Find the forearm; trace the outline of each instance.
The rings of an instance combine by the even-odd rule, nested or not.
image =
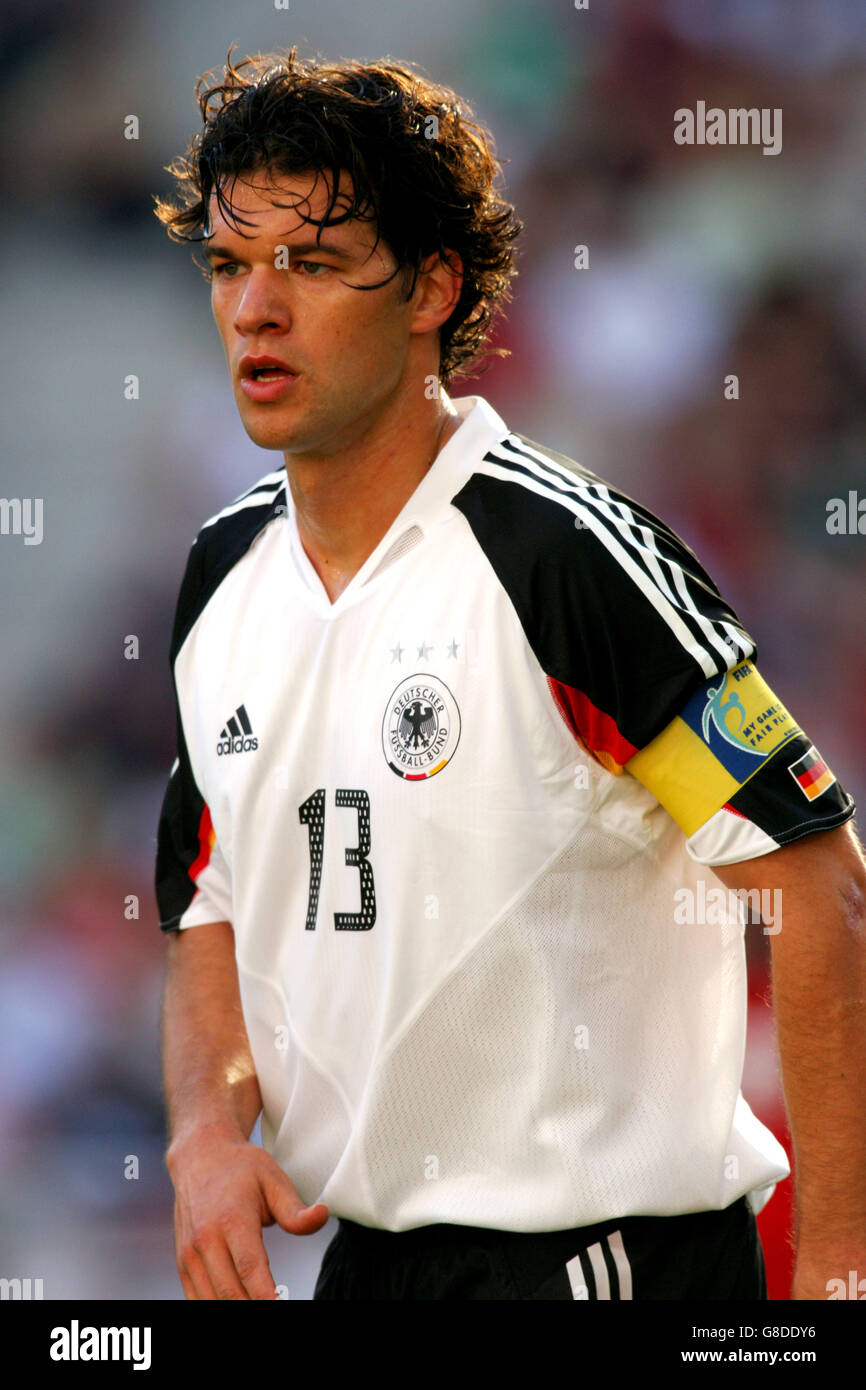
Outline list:
[[[866,910],[862,883],[853,878],[832,894],[785,913],[779,944],[773,947],[773,990],[784,1091],[792,1129],[796,1175],[798,1245],[801,1250],[820,1246],[827,1253],[837,1250],[840,1258],[866,1247],[866,1107],[862,1101],[866,1071]]]
[[[845,1279],[851,1270],[866,1270],[866,1106],[862,1103],[866,1069],[866,859],[850,822],[745,862],[715,869],[728,888],[781,891],[782,914],[770,936],[775,1016],[785,1098],[791,1124],[795,1165],[797,1260],[792,1298],[826,1299],[829,1279]]]
[[[189,928],[177,934],[169,945],[169,960],[163,1005],[163,1073],[170,1146],[174,1147],[187,1136],[211,1128],[240,1131],[247,1139],[262,1108],[261,1094],[242,1013],[232,928],[228,921]]]

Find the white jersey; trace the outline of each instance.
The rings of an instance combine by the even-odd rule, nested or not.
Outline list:
[[[756,1210],[789,1170],[784,1149],[751,1112],[740,1091],[748,1007],[742,912],[690,923],[681,905],[705,903],[720,884],[709,865],[743,860],[852,815],[853,803],[754,668],[755,645],[686,545],[650,513],[569,460],[514,434],[482,398],[453,401],[463,420],[373,553],[332,605],[301,543],[282,467],[202,527],[181,588],[171,656],[178,708],[178,750],[159,825],[157,896],[164,931],[224,920],[233,924],[243,1010],[263,1100],[263,1141],[308,1204],[321,1200],[338,1216],[394,1232],[438,1221],[527,1232],[572,1228],[611,1218],[722,1209],[747,1192]]]

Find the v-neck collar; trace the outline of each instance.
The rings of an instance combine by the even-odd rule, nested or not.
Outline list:
[[[402,554],[421,542],[433,524],[450,513],[450,501],[471,474],[476,464],[490,448],[508,435],[510,431],[494,409],[481,396],[467,396],[450,401],[461,418],[461,424],[445,444],[383,537],[333,603],[300,540],[295,505],[286,479],[286,526],[292,570],[308,600],[323,617],[333,618],[367,594],[371,585],[379,582],[376,572],[391,549],[404,542]],[[385,565],[380,573],[386,573],[391,565]]]

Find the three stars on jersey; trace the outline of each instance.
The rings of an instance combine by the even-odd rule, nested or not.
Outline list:
[[[391,649],[391,657],[392,663],[396,661],[399,665],[402,661],[404,649],[398,641],[397,645]],[[456,639],[452,639],[451,643],[446,646],[447,657],[457,659],[458,655],[458,650],[461,644],[456,641]],[[426,660],[429,654],[433,649],[431,645],[423,642],[418,648],[418,657]]]

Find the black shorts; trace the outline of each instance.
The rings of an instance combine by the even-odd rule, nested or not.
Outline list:
[[[767,1294],[763,1254],[754,1214],[744,1196],[726,1209],[669,1217],[628,1217],[570,1230],[522,1233],[446,1224],[429,1225],[398,1233],[369,1228],[344,1219],[326,1250],[313,1296],[314,1300],[542,1299],[547,1300],[766,1300]]]

